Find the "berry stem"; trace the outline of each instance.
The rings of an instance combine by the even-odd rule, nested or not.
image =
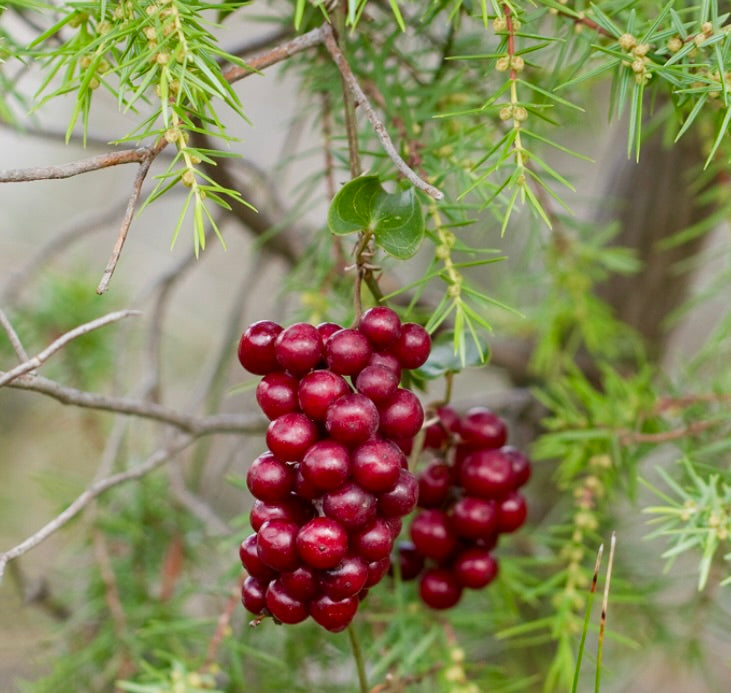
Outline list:
[[[351,647],[356,664],[358,675],[360,689],[361,693],[368,693],[368,686],[365,668],[365,664],[358,638],[352,623],[348,625],[347,630]]]

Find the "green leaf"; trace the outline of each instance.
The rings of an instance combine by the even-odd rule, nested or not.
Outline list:
[[[388,253],[400,259],[408,259],[416,253],[422,242],[425,235],[425,223],[421,206],[413,188],[392,194],[387,193],[381,186],[377,176],[364,176],[353,180],[343,186],[332,201],[328,214],[328,226],[333,234],[344,235],[358,231],[368,231],[373,233],[377,244]]]
[[[486,360],[481,353],[472,339],[463,339],[463,348],[455,352],[455,341],[453,333],[450,331],[440,334],[438,339],[433,343],[428,361],[418,369],[418,373],[427,379],[435,379],[452,372],[458,372],[465,368],[483,365]],[[482,345],[486,355],[488,350],[486,345]]]

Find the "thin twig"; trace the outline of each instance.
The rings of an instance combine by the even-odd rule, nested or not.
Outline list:
[[[59,165],[42,167],[35,167],[23,169],[9,169],[0,171],[0,183],[63,179],[98,170],[128,163],[142,163],[149,159],[159,145],[130,149],[126,149],[104,153],[90,158]],[[163,139],[164,145],[168,144]]]
[[[263,419],[258,415],[222,414],[200,417],[184,414],[159,404],[128,398],[104,395],[64,386],[57,382],[40,376],[23,375],[15,378],[8,387],[43,393],[63,403],[81,407],[124,414],[154,420],[171,425],[180,430],[197,436],[214,433],[228,433],[233,434],[250,433],[261,433],[265,427]]]
[[[109,489],[132,480],[139,479],[170,460],[174,456],[195,441],[196,435],[179,435],[169,445],[156,451],[144,462],[128,470],[97,481],[90,486],[82,493],[62,512],[35,533],[19,544],[5,552],[0,554],[0,581],[7,563],[34,548],[63,527],[95,499]]]
[[[16,354],[21,362],[25,362],[29,360],[29,356],[25,350],[20,339],[6,315],[2,309],[0,309],[0,324],[4,329]]]
[[[168,143],[162,138],[152,149],[148,158],[141,162],[138,170],[119,231],[118,236],[100,282],[97,288],[97,294],[101,294],[106,291],[110,280],[118,262],[131,225],[137,204],[139,200],[143,183],[156,156]]]
[[[444,198],[444,194],[439,190],[419,177],[402,158],[397,151],[385,127],[376,114],[355,77],[345,57],[337,45],[332,29],[329,25],[324,25],[324,43],[359,106],[362,106],[385,151],[399,171],[417,188],[423,191],[435,199],[440,200]]]
[[[252,56],[246,60],[246,66],[233,66],[223,71],[223,76],[230,84],[257,73],[260,70],[282,61],[298,53],[322,43],[325,38],[329,25],[325,24],[293,39],[283,43],[265,52]]]
[[[718,419],[714,420],[705,420],[693,422],[684,427],[667,431],[656,433],[639,433],[630,432],[622,433],[619,438],[619,442],[624,445],[643,443],[659,443],[675,441],[683,438],[695,436],[711,428],[727,423],[729,419]]]
[[[368,693],[368,686],[364,660],[357,635],[353,626],[352,623],[347,626],[347,630],[352,651],[355,660],[359,683],[360,691],[362,693]]]
[[[616,532],[613,531],[611,537],[607,571],[603,597],[600,626],[598,640],[596,669],[595,684],[595,693],[599,693],[601,673],[603,644],[607,617],[608,603],[610,585],[616,542]]]
[[[99,318],[83,324],[63,334],[37,355],[27,360],[11,370],[0,374],[0,387],[6,385],[14,379],[38,368],[49,358],[73,340],[111,323],[118,321],[132,315],[140,315],[141,311],[131,310],[124,310],[111,313]]]

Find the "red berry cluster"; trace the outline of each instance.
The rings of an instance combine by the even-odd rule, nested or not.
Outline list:
[[[299,322],[284,329],[271,321],[256,322],[242,334],[237,355],[245,370],[264,376],[257,386],[256,400],[270,421],[266,434],[267,452],[258,457],[247,472],[247,486],[256,499],[250,517],[254,532],[240,544],[240,559],[249,575],[243,583],[242,602],[247,609],[256,615],[269,614],[281,623],[295,624],[309,617],[333,633],[348,627],[366,590],[380,581],[389,569],[392,546],[401,529],[401,518],[414,509],[419,486],[395,440],[411,439],[422,427],[424,416],[419,400],[410,390],[399,388],[401,369],[417,368],[425,362],[430,352],[430,337],[420,325],[402,322],[393,310],[379,305],[364,313],[356,328],[346,330],[330,322],[316,326]]]
[[[423,509],[415,516],[410,528],[411,543],[403,543],[399,548],[399,562],[402,578],[408,580],[420,577],[420,596],[427,605],[436,609],[450,609],[460,600],[463,588],[481,589],[489,584],[497,574],[498,564],[491,552],[495,547],[500,533],[513,532],[525,522],[526,502],[517,489],[528,481],[531,471],[529,459],[512,446],[506,446],[507,430],[504,421],[488,409],[481,407],[470,409],[462,419],[450,406],[437,409],[438,422],[427,427],[424,448],[437,451],[436,458],[418,475],[419,491],[418,506]]]

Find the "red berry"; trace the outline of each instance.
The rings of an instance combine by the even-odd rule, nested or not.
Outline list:
[[[385,521],[389,528],[391,533],[392,539],[395,540],[399,535],[402,529],[403,523],[401,517],[386,517]]]
[[[378,499],[353,482],[348,482],[339,489],[331,492],[324,496],[322,507],[325,515],[340,523],[349,531],[356,531],[365,527],[376,517]]]
[[[257,534],[253,533],[246,538],[241,544],[239,550],[239,557],[244,568],[250,576],[267,583],[276,576],[276,572],[264,564],[259,557],[256,546]]]
[[[480,548],[470,548],[459,554],[455,560],[452,570],[457,581],[464,587],[474,589],[480,589],[486,586],[496,577],[498,570],[498,563],[486,549]]]
[[[378,411],[372,401],[363,395],[359,394],[346,394],[335,401],[328,407],[325,419],[325,426],[330,436],[339,442],[352,446],[362,443],[374,435],[378,429],[379,421]]]
[[[365,584],[364,590],[361,591],[358,596],[362,600],[367,589],[379,583],[388,572],[391,566],[391,562],[389,557],[386,557],[380,560],[368,563],[368,577]]]
[[[399,339],[401,332],[401,322],[399,316],[392,310],[385,306],[376,306],[366,311],[360,319],[358,326],[359,331],[365,335],[374,348],[379,349],[386,348],[393,344]]]
[[[241,592],[242,603],[247,610],[256,615],[261,615],[264,611],[266,607],[265,595],[269,582],[257,578],[249,575],[243,582]]]
[[[381,560],[389,556],[392,548],[394,539],[391,528],[385,519],[377,518],[368,527],[352,535],[350,539],[350,546],[352,550],[369,562]]]
[[[296,537],[296,549],[301,559],[310,566],[319,570],[333,568],[339,564],[346,554],[348,546],[348,537],[345,528],[335,520],[324,517],[317,517],[312,520],[302,527]]]
[[[414,369],[419,367],[425,363],[428,358],[431,347],[431,341],[429,335],[423,327],[414,323],[406,323],[401,326],[401,334],[398,340],[390,349],[399,361],[402,367],[408,369]]]
[[[514,486],[514,480],[511,463],[508,457],[499,450],[490,449],[475,451],[464,460],[460,472],[460,480],[466,492],[470,495],[488,499],[501,497],[508,493]]]
[[[411,455],[413,449],[413,445],[414,439],[412,436],[407,438],[390,438],[390,440],[400,448],[405,455]],[[407,463],[406,468],[409,467]]]
[[[311,504],[294,494],[290,494],[290,496],[276,503],[267,503],[257,500],[252,507],[250,514],[250,523],[255,532],[259,531],[262,524],[269,520],[283,520],[294,523],[299,526],[305,523],[311,518],[314,513],[314,509]]]
[[[295,523],[280,520],[271,520],[264,523],[259,529],[257,535],[257,552],[260,559],[266,566],[278,571],[290,571],[296,569],[299,564],[299,558],[297,554],[295,542],[299,528]]]
[[[273,503],[281,501],[288,497],[293,487],[294,481],[294,473],[292,469],[274,457],[273,453],[265,452],[252,462],[247,474],[246,481],[249,490],[255,498],[268,503]]]
[[[380,429],[384,436],[395,439],[412,437],[416,435],[422,426],[424,419],[423,409],[419,400],[411,391],[399,388],[391,399],[379,409],[380,421]]]
[[[263,375],[281,369],[276,360],[274,349],[274,342],[278,334],[282,331],[282,327],[276,323],[264,320],[251,324],[241,336],[238,347],[238,357],[241,364],[247,371],[259,375]]]
[[[302,468],[302,463],[299,464],[295,466],[298,466],[294,481],[294,493],[299,497],[311,501],[318,499],[324,491],[311,482],[308,478],[304,476]]]
[[[306,452],[318,440],[318,432],[316,426],[304,413],[287,413],[270,422],[266,432],[266,442],[269,449],[278,459],[285,461],[300,461]]]
[[[398,388],[399,378],[396,372],[384,366],[376,365],[368,365],[358,375],[355,381],[355,386],[358,391],[373,401],[377,405],[387,402],[395,393]]]
[[[516,530],[524,524],[527,514],[527,509],[524,497],[516,492],[511,492],[499,503],[498,528],[499,531],[508,533]]]
[[[342,486],[350,474],[350,456],[346,447],[337,442],[329,439],[317,442],[308,450],[299,466],[300,472],[306,481],[322,491],[332,491]]]
[[[378,501],[378,508],[381,515],[387,518],[398,517],[402,517],[410,513],[416,505],[418,493],[418,483],[415,476],[407,470],[402,469],[399,475],[399,479],[392,490],[380,495]]]
[[[279,576],[279,581],[288,594],[295,599],[305,602],[309,600],[318,594],[318,584],[316,572],[308,566],[302,565],[294,571],[281,573]]]
[[[271,420],[275,419],[284,414],[299,411],[298,394],[298,380],[290,374],[282,372],[273,372],[265,376],[259,383],[256,389],[256,399],[264,414]]]
[[[323,345],[331,335],[343,329],[340,325],[330,322],[325,322],[317,325],[316,328],[321,338]]]
[[[367,441],[354,450],[352,457],[352,474],[356,482],[368,491],[377,494],[392,490],[399,478],[402,467],[403,453],[389,441],[376,439]]]
[[[459,499],[452,508],[452,526],[460,537],[473,540],[489,538],[497,528],[498,520],[498,507],[495,501],[490,501],[466,496]]]
[[[514,483],[516,489],[524,485],[530,479],[531,473],[531,466],[529,458],[520,451],[512,446],[505,446],[501,448],[501,452],[508,457],[511,463],[514,479]]]
[[[460,599],[462,591],[461,587],[452,573],[444,569],[437,569],[427,570],[421,578],[419,587],[420,595],[425,604],[435,609],[447,609],[456,605]]]
[[[407,581],[416,578],[422,571],[424,567],[425,561],[424,557],[411,542],[401,542],[398,548],[398,556],[401,578],[402,580]]]
[[[450,433],[457,433],[459,430],[460,419],[458,414],[451,406],[446,405],[437,408],[436,412],[444,429]]]
[[[503,420],[487,408],[481,407],[476,407],[469,410],[461,420],[459,426],[459,433],[464,443],[473,448],[500,448],[505,444],[507,437],[507,429]]]
[[[343,377],[328,370],[316,370],[303,377],[299,385],[299,404],[303,412],[311,419],[324,422],[327,410],[331,403],[352,390]]]
[[[296,323],[283,330],[277,337],[274,344],[276,358],[281,367],[296,375],[303,375],[317,366],[323,358],[323,344],[318,330],[312,325],[305,323]]]
[[[453,477],[452,468],[448,465],[439,461],[435,461],[423,470],[418,477],[419,485],[418,506],[425,508],[434,508],[439,507],[444,504],[448,497],[453,483]]]
[[[321,572],[319,578],[319,586],[322,592],[334,600],[339,600],[354,596],[360,592],[364,587],[368,577],[368,565],[360,556],[351,555],[346,557],[334,568]]]
[[[386,368],[394,372],[399,380],[401,379],[402,368],[398,359],[394,354],[387,352],[380,352],[374,351],[369,359],[368,366],[373,366],[378,365]]]
[[[448,442],[448,433],[440,422],[436,422],[426,427],[425,432],[425,437],[423,447],[427,449],[439,450]]]
[[[325,356],[328,367],[333,371],[341,375],[354,375],[361,371],[368,363],[371,356],[371,347],[366,337],[354,329],[342,329],[329,337],[325,343]]]
[[[358,598],[351,597],[341,600],[334,600],[324,595],[310,602],[309,607],[309,612],[313,619],[322,627],[331,632],[339,632],[345,629],[350,623],[356,614],[358,606]]]
[[[440,510],[422,510],[414,519],[410,528],[410,536],[417,549],[425,556],[439,562],[443,561],[451,555],[457,546],[457,536],[451,526],[448,516]]]
[[[279,580],[275,580],[269,584],[266,593],[266,606],[274,618],[282,623],[289,624],[295,624],[305,620],[309,614],[307,606],[304,602],[296,599],[287,592]]]

